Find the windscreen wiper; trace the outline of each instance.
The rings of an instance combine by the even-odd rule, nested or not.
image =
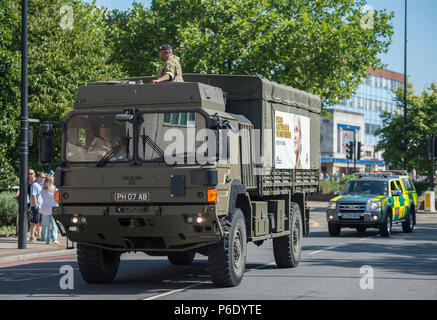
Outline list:
[[[145,159],[146,153],[146,144],[149,144],[152,149],[157,153],[160,158],[164,159],[164,152],[153,140],[147,135],[146,134],[144,126],[143,129],[143,133],[141,136],[143,144],[143,154]]]
[[[128,132],[128,136],[125,136],[120,139],[113,148],[111,148],[109,152],[98,162],[96,166],[98,167],[102,167],[112,158],[125,146],[126,146],[127,150],[127,159],[129,159],[129,141],[131,138],[130,139],[129,134]]]

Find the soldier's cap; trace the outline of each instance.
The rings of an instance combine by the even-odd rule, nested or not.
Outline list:
[[[160,46],[159,49],[160,50],[173,50],[173,47],[171,45],[167,44],[164,44]]]

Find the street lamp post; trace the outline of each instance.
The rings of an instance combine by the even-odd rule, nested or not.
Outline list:
[[[404,150],[403,169],[406,170],[407,168],[407,149],[408,151],[407,142],[407,0],[405,0],[405,30],[404,34],[405,38],[404,45],[404,97],[403,101],[404,111],[404,126],[403,130],[404,140]]]
[[[19,229],[18,249],[26,249],[27,221],[27,209],[28,179],[27,175],[28,163],[28,105],[27,107],[28,99],[28,49],[27,45],[28,37],[28,20],[27,16],[28,10],[28,0],[22,0],[22,51],[21,86],[21,114],[20,118],[21,128],[20,149],[19,147],[20,161],[20,192],[19,215],[19,224],[18,231]]]

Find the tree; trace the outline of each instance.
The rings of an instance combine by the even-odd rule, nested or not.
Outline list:
[[[16,143],[19,130],[19,102],[18,97],[19,93],[20,73],[20,54],[12,49],[14,40],[11,31],[15,23],[18,19],[17,12],[12,9],[10,0],[0,0],[0,96],[0,190],[8,189],[14,182],[16,178],[13,167],[17,167],[18,157],[14,147]]]
[[[297,0],[154,0],[148,9],[138,4],[129,12],[113,12],[107,22],[119,25],[119,32],[113,34],[117,48],[114,60],[123,65],[124,70],[131,76],[156,74],[160,64],[157,58],[157,47],[163,43],[171,43],[175,48],[175,53],[181,57],[184,72],[242,74],[257,75],[322,96],[324,104],[331,105],[351,96],[367,73],[366,65],[375,68],[383,67],[378,55],[387,51],[393,31],[389,21],[394,16],[383,11],[364,14],[362,8],[366,1],[357,0],[317,0],[313,1]],[[367,16],[374,24],[369,28],[363,23]]]
[[[375,135],[381,139],[374,150],[383,152],[382,156],[386,162],[392,162],[394,167],[400,169],[403,167],[401,159],[407,159],[407,170],[416,169],[418,173],[428,175],[431,171],[430,161],[421,157],[421,138],[429,135],[437,133],[437,85],[434,83],[423,91],[421,95],[415,95],[412,85],[409,84],[407,92],[407,154],[403,152],[403,129],[404,125],[403,108],[403,101],[404,93],[403,88],[399,88],[395,93],[395,100],[397,104],[397,111],[393,113],[383,112],[380,116],[384,126],[376,131]]]
[[[29,4],[29,39],[28,43],[29,57],[29,100],[28,105],[30,118],[36,118],[42,121],[58,121],[72,109],[79,86],[86,85],[89,81],[121,79],[124,75],[119,66],[108,61],[112,53],[113,45],[106,37],[112,27],[105,22],[107,11],[77,0],[31,0]],[[20,74],[21,38],[21,3],[1,0],[1,10],[8,14],[0,16],[7,22],[0,25],[0,36],[7,41],[7,51],[0,49],[0,53],[6,57],[0,61],[1,83],[0,101],[5,101],[6,111],[2,108],[0,115],[1,127],[0,160],[6,157],[6,166],[2,165],[2,170],[6,170],[4,174],[0,172],[1,177],[15,174],[6,168],[14,168],[16,175],[18,171],[18,156],[15,152],[19,136]],[[37,146],[30,148],[29,167],[41,169],[38,163]],[[54,154],[60,155],[60,128],[57,130]],[[2,40],[0,48],[4,47]],[[3,7],[3,2],[8,3]]]

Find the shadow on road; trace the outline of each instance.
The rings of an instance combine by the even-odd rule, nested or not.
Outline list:
[[[407,275],[437,275],[437,224],[417,225],[412,233],[403,233],[400,226],[393,230],[392,235],[388,238],[383,238],[379,236],[377,232],[358,233],[353,231],[347,231],[335,238],[343,240],[345,242],[337,242],[338,246],[329,247],[329,245],[317,246],[305,246],[304,251],[306,254],[306,263],[315,266],[330,266],[348,268],[359,268],[364,265],[369,265],[379,270],[404,273]],[[311,256],[308,254],[318,250],[326,250],[326,252],[336,253],[335,255],[329,254],[328,257],[317,255]],[[330,237],[326,232],[317,232],[309,235],[313,237]],[[365,241],[367,237],[370,241]],[[350,241],[356,239],[360,241]]]

